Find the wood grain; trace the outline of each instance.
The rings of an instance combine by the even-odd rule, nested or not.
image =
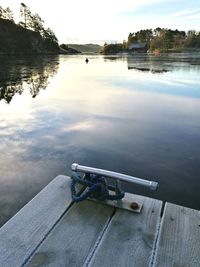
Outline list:
[[[85,201],[74,205],[65,215],[60,221],[40,247],[38,249],[31,259],[25,266],[28,267],[44,266],[53,267],[57,266],[62,267],[67,266],[71,267],[78,266],[83,266],[95,246],[96,242],[103,232],[104,228],[109,221],[114,209],[111,207],[99,204],[94,202],[89,201]]]
[[[70,180],[69,177],[63,176],[61,175],[57,177],[23,208],[10,220],[0,229],[0,266],[5,267],[16,267],[21,266],[27,259],[30,255],[42,241],[60,218],[66,210],[71,203],[70,185],[69,187]]]
[[[153,254],[154,244],[156,237],[157,230],[160,218],[160,214],[162,202],[160,201],[144,197],[140,197],[143,199],[143,206],[142,210],[140,214],[136,214],[125,210],[117,209],[116,213],[113,217],[96,252],[90,262],[89,266],[96,266],[94,267],[102,266],[106,267],[115,266],[127,266],[125,267],[132,266],[137,267],[145,266],[149,266]]]
[[[191,209],[175,205],[176,204],[166,203],[164,212],[157,246],[157,253],[155,262],[154,266],[159,267],[200,267],[200,212],[196,210]]]

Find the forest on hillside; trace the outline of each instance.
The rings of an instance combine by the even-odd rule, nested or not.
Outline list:
[[[140,31],[129,33],[127,40],[125,40],[121,43],[109,44],[105,43],[100,52],[105,54],[110,53],[115,53],[119,52],[128,51],[130,45],[134,43],[145,43],[148,51],[153,51],[158,50],[167,52],[172,51],[181,51],[185,49],[192,50],[196,49],[200,49],[200,32],[194,31],[196,30],[191,30],[187,32],[183,31],[169,29],[157,27],[155,30],[150,29],[140,30]]]
[[[58,40],[53,31],[49,28],[44,28],[44,22],[40,16],[37,13],[35,14],[32,13],[29,7],[22,3],[20,5],[20,21],[17,23],[15,23],[13,14],[9,7],[5,8],[5,9],[0,6],[0,40],[1,38],[0,47],[0,53],[37,53],[54,52],[58,52],[59,50]]]

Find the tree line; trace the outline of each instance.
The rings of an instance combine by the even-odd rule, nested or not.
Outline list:
[[[49,28],[45,29],[44,24],[44,22],[37,12],[36,14],[35,14],[31,12],[30,8],[23,3],[21,3],[20,6],[20,20],[17,25],[18,25],[26,29],[31,30],[40,34],[43,39],[47,42],[52,43],[52,44],[57,46],[58,44],[58,40],[56,36],[53,31]],[[15,23],[13,13],[10,9],[9,7],[5,8],[5,9],[0,6],[0,18],[3,19],[9,20]]]
[[[108,54],[113,52],[117,53],[118,52],[123,52],[128,51],[129,46],[134,43],[146,43],[147,50],[151,51],[160,50],[160,51],[181,50],[191,48],[200,48],[200,32],[193,30],[188,31],[188,32],[163,28],[158,27],[154,30],[150,29],[142,30],[128,34],[127,42],[125,39],[123,42],[124,43],[110,44],[105,43],[100,52],[103,53]]]

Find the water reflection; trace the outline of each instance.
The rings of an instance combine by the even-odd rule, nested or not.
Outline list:
[[[107,62],[123,62],[127,63],[127,66],[128,70],[135,70],[140,72],[163,73],[173,71],[182,70],[186,69],[187,70],[191,70],[191,66],[193,71],[199,71],[200,69],[200,53],[173,53],[167,54],[163,53],[163,54],[159,56],[155,56],[151,54],[141,53],[135,53],[130,54],[108,55],[104,56],[104,61]]]
[[[200,70],[200,58],[199,53],[196,54],[191,56],[191,52],[190,55],[187,53],[174,54],[173,53],[169,54],[164,54],[160,56],[157,56],[145,54],[131,54],[127,56],[127,68],[130,70],[136,70],[145,72],[158,73],[163,73],[176,70],[176,71],[182,69],[189,69],[191,65],[197,66],[196,67],[196,69]]]
[[[57,56],[48,57],[41,57],[37,56],[31,57],[18,58],[1,56],[0,61],[1,59],[0,72],[0,101],[4,100],[9,104],[13,98],[15,94],[21,95],[26,87],[28,88],[30,93],[33,98],[39,94],[40,90],[46,89],[48,82],[49,77],[53,76],[57,73],[59,61]]]
[[[39,61],[33,65],[24,64],[23,60],[18,59],[18,65],[13,64],[15,71],[10,71],[10,82],[17,68],[26,69],[20,74],[29,78],[29,83],[21,82],[29,89],[15,95],[8,106],[3,100],[0,105],[0,223],[3,223],[58,174],[70,174],[69,166],[74,162],[95,167],[116,171],[148,179],[157,180],[160,184],[159,191],[153,192],[137,187],[130,187],[126,185],[129,191],[191,207],[200,209],[199,193],[200,187],[200,175],[199,168],[200,156],[199,152],[200,132],[200,93],[199,66],[176,61],[171,63],[163,62],[163,65],[169,65],[170,72],[156,73],[139,71],[135,69],[127,70],[128,61],[134,61],[135,59],[117,56],[115,60],[106,60],[101,56],[89,56],[90,64],[85,64],[85,56],[60,56],[59,61],[59,68],[58,72],[47,86],[47,90],[40,92],[39,96],[33,99],[30,96],[31,73],[35,73],[35,80],[41,67]],[[145,69],[151,64],[140,59],[137,64],[144,64]],[[48,69],[48,63],[43,67]],[[36,85],[41,83],[37,80]],[[51,63],[52,59],[46,61]]]
[[[128,66],[129,71],[131,69],[132,69],[144,72],[158,73],[162,73],[167,72],[170,70],[162,69],[157,69],[142,67],[132,67]]]
[[[161,58],[155,57],[150,56],[146,54],[141,55],[135,54],[136,55],[132,54],[134,55],[129,55],[127,58],[127,66],[128,70],[134,70],[144,72],[158,73],[162,73],[170,71],[170,69],[166,67],[166,63],[165,61],[163,65],[163,60],[162,62]]]

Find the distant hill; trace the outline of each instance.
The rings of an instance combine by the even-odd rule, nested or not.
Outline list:
[[[68,44],[66,45],[70,48],[72,48],[81,52],[82,53],[99,53],[99,51],[101,47],[100,45],[96,44]]]

